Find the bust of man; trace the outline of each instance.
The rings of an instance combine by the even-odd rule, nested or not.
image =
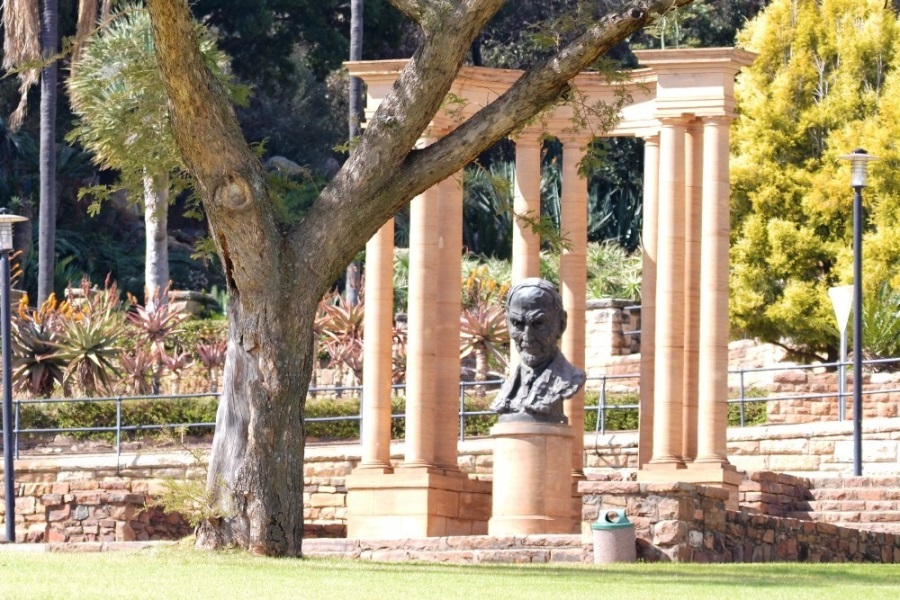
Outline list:
[[[568,362],[558,348],[559,340],[566,327],[567,319],[559,293],[551,283],[539,278],[528,278],[512,287],[507,298],[507,321],[510,334],[521,360],[502,386],[491,408],[501,415],[500,421],[527,419],[551,423],[567,423],[562,406],[563,400],[574,395],[585,383],[585,373]]]

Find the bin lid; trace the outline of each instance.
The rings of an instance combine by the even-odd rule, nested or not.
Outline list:
[[[624,509],[612,509],[608,510],[601,510],[598,520],[592,524],[592,530],[605,530],[630,527],[633,527],[633,523],[631,523],[626,515]]]

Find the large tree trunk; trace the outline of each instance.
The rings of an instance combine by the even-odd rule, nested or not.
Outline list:
[[[38,256],[39,264],[37,305],[40,306],[54,290],[56,218],[57,199],[56,186],[56,127],[57,81],[57,63],[54,59],[42,69],[41,79],[39,168],[40,172],[39,195],[39,229]],[[58,0],[42,0],[42,16],[41,37],[42,53],[45,61],[56,54],[58,45]]]
[[[145,231],[146,242],[145,247],[145,303],[149,305],[158,301],[165,302],[164,294],[167,288],[169,280],[169,273],[167,219],[169,196],[168,176],[164,174],[156,177],[148,176],[144,178],[144,197]]]
[[[500,138],[507,135],[568,91],[569,80],[617,43],[652,20],[655,15],[692,0],[634,0],[620,12],[586,22],[584,32],[555,56],[528,71],[508,92],[433,145],[416,151],[415,144],[439,109],[476,36],[504,2],[500,0],[389,0],[422,27],[424,41],[375,115],[345,165],[324,190],[299,224],[277,223],[262,166],[243,138],[224,89],[207,71],[200,56],[186,0],[148,0],[156,51],[168,95],[174,134],[189,171],[194,175],[222,262],[230,296],[229,343],[208,484],[223,517],[205,522],[197,541],[206,548],[235,544],[261,554],[300,555],[303,523],[303,407],[314,359],[313,318],[320,298],[369,239],[408,200],[457,171]]]
[[[209,548],[237,545],[258,554],[300,556],[303,528],[303,465],[305,434],[303,419],[305,400],[312,368],[313,349],[312,324],[316,304],[308,293],[294,293],[289,289],[274,285],[270,296],[244,306],[239,296],[232,296],[228,307],[229,336],[222,396],[218,410],[216,430],[207,482],[222,518],[203,523],[198,532],[198,546]]]

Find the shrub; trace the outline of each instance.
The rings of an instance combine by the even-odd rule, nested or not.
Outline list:
[[[624,405],[639,405],[639,397],[638,393],[607,393],[605,401],[606,408],[604,422],[606,431],[624,431],[637,430],[639,422],[639,408],[609,408]],[[589,408],[599,406],[600,394],[596,391],[587,391],[585,395],[585,404],[584,429],[589,432],[598,431],[598,412]]]
[[[744,423],[746,426],[761,425],[768,422],[767,413],[767,402],[764,400],[769,397],[769,393],[765,389],[757,388],[749,388],[744,390]],[[728,426],[741,426],[740,414],[741,408],[739,403],[729,403],[728,408]],[[735,392],[730,394],[730,399],[736,399],[739,394]]]

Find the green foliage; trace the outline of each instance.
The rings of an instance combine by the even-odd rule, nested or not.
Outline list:
[[[590,243],[587,249],[588,279],[588,296],[593,299],[604,298],[616,298],[639,301],[641,292],[642,276],[642,253],[628,253],[626,249],[614,242]]]
[[[499,162],[486,167],[476,164],[465,169],[464,173],[463,244],[470,252],[504,258],[511,257],[512,242],[513,194],[512,184],[515,168],[512,162]]]
[[[743,404],[744,418],[744,426],[762,425],[768,422],[766,399],[770,397],[770,393],[766,389],[753,387],[745,388],[743,393],[745,401]],[[728,426],[732,427],[741,426],[741,403],[729,402],[728,407]],[[731,391],[728,398],[732,400],[739,398],[739,391]]]
[[[406,248],[395,248],[393,262],[393,304],[395,313],[405,313],[408,308],[409,278],[409,250]]]
[[[195,398],[172,398],[156,400],[131,400],[122,402],[122,426],[175,425],[190,423],[215,423],[217,399],[213,397],[197,397]],[[48,428],[72,429],[99,427],[115,428],[116,420],[117,402],[113,400],[93,400],[91,401],[53,404],[48,407],[36,404],[31,417]],[[115,432],[98,433],[74,432],[70,434],[77,438],[96,438],[114,440]],[[159,429],[138,430],[126,435],[131,438],[140,437],[144,435],[159,436]],[[197,428],[189,433],[203,434],[209,433],[210,428]]]
[[[639,396],[635,393],[607,393],[605,399],[605,406],[609,407],[605,412],[604,422],[606,431],[624,431],[637,430],[639,421],[639,408],[612,408],[624,405],[639,405]],[[584,429],[588,432],[599,431],[598,416],[598,411],[590,408],[599,406],[600,400],[600,392],[588,389],[585,393],[585,402]]]
[[[888,282],[882,282],[876,293],[864,296],[862,321],[863,343],[865,359],[893,358],[900,355],[900,293],[892,289]],[[851,320],[848,337],[852,336],[852,320]]]
[[[740,44],[760,54],[755,63],[741,74],[736,90],[741,118],[736,122],[732,137],[732,220],[731,320],[733,332],[787,346],[802,358],[836,357],[837,335],[827,288],[851,281],[852,199],[848,164],[835,158],[861,146],[885,160],[871,168],[870,186],[865,190],[869,218],[864,237],[864,296],[874,295],[883,280],[900,287],[900,229],[900,180],[896,166],[900,158],[895,142],[900,121],[900,78],[897,74],[898,24],[894,10],[883,2],[846,0],[824,3],[811,0],[774,0],[740,35]]]
[[[122,185],[136,197],[143,195],[143,178],[183,172],[183,167],[169,121],[166,91],[157,65],[149,16],[146,10],[136,5],[126,5],[117,11],[106,27],[91,37],[85,45],[82,57],[69,80],[69,89],[75,114],[80,118],[67,137],[71,141],[78,141],[94,155],[94,162],[103,168],[118,170]],[[217,50],[213,39],[206,29],[198,26],[201,49],[207,65],[231,91],[234,101],[246,100],[247,89],[233,83],[224,70],[227,60],[224,54]],[[102,200],[114,189],[94,185],[85,192]],[[188,184],[183,175],[172,181],[176,192]]]

